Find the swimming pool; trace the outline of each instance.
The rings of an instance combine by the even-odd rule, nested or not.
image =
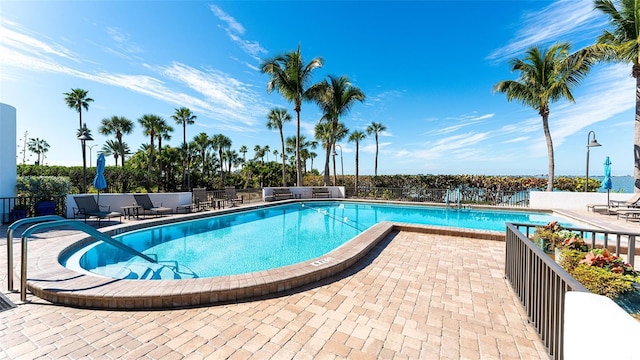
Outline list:
[[[439,226],[456,228],[504,231],[506,222],[544,224],[559,219],[564,225],[572,226],[562,219],[546,213],[492,210],[463,209],[375,203],[319,201],[315,202],[298,202],[210,217],[143,229],[127,233],[114,237],[137,250],[158,259],[158,264],[151,264],[104,243],[96,242],[78,251],[63,257],[63,265],[76,270],[119,279],[146,279],[159,280],[215,277],[242,274],[283,267],[321,257],[344,244],[373,225],[385,221]]]

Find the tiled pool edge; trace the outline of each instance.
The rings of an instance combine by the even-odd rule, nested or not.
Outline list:
[[[310,261],[281,268],[246,274],[210,278],[162,281],[154,280],[120,280],[82,274],[64,267],[58,261],[58,254],[77,243],[81,237],[60,238],[50,239],[44,244],[29,255],[28,288],[33,295],[54,303],[73,307],[128,310],[139,309],[163,309],[202,306],[259,297],[284,291],[307,285],[337,274],[352,266],[388,235],[393,232],[406,231],[429,233],[446,236],[461,236],[489,240],[504,240],[504,233],[498,232],[470,230],[400,223],[381,222],[359,235],[351,241],[328,254]],[[118,228],[106,231],[110,233],[118,233],[123,231]]]

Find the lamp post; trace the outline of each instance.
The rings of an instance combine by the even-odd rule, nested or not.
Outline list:
[[[93,145],[87,146],[89,149],[89,168],[91,168],[92,164],[92,148],[98,145],[99,144],[95,144]]]
[[[597,142],[594,131],[589,131],[588,136],[587,143],[586,148],[587,146],[586,163],[586,171],[585,192],[588,192],[589,168],[589,158],[590,148],[593,147],[598,147],[602,145]],[[591,136],[593,133],[593,139]]]
[[[335,147],[336,147],[340,148],[340,152],[341,170],[341,184],[344,185],[344,174],[343,157],[343,151],[341,146],[336,144],[334,148],[334,153],[335,151]]]
[[[85,131],[78,138],[81,142],[82,146],[83,168],[83,193],[87,194],[86,175],[86,141],[93,141],[93,138]]]

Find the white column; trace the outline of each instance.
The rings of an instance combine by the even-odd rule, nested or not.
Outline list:
[[[0,183],[0,197],[16,197],[17,162],[16,157],[17,153],[16,146],[17,137],[16,126],[16,109],[9,105],[0,102],[0,144],[2,144],[0,155]],[[7,215],[10,211],[8,202],[4,201],[0,204],[0,219],[8,219]]]

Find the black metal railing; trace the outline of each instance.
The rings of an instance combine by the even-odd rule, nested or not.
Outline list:
[[[583,285],[578,282],[529,238],[535,230],[536,225],[528,224],[506,224],[506,244],[505,275],[526,310],[528,318],[537,331],[552,358],[557,359],[563,359],[564,341],[564,324],[565,294],[569,291],[589,292]],[[626,250],[628,262],[633,263],[635,252],[635,239],[639,234],[577,228],[565,228],[577,233],[591,243],[592,247],[605,247],[612,248],[618,256]]]
[[[9,223],[24,217],[31,217],[41,215],[64,215],[66,211],[66,196],[61,196],[53,197],[52,199],[55,203],[54,214],[38,214],[38,207],[37,205],[40,201],[40,199],[33,197],[24,197],[0,197],[0,220],[2,224]]]

